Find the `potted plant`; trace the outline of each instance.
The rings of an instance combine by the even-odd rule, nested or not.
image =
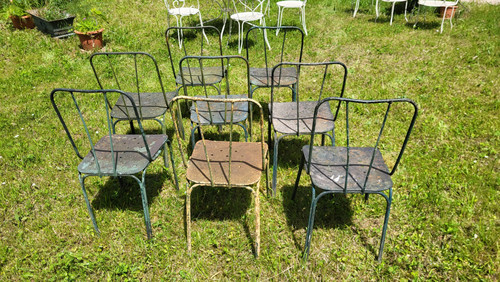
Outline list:
[[[49,5],[39,9],[30,10],[26,11],[34,18],[34,23],[38,29],[44,33],[51,35],[52,37],[61,38],[67,37],[74,34],[72,31],[73,27],[73,23],[75,16],[71,15],[57,6],[48,4]]]
[[[447,7],[446,11],[446,15],[444,15],[445,12],[445,7],[440,7],[440,17],[443,18],[441,17],[445,16],[445,19],[448,19],[453,18],[455,13],[458,8],[458,6],[449,6],[451,7]]]
[[[103,43],[102,34],[104,30],[102,23],[106,20],[102,12],[95,8],[93,8],[81,19],[77,19],[77,20],[74,26],[74,32],[78,35],[81,45],[84,50],[88,50],[99,49],[103,47]]]
[[[19,29],[26,29],[24,28],[33,29],[34,27],[34,23],[32,18],[25,10],[25,3],[20,0],[14,0],[8,5],[5,11],[6,15],[10,18],[13,24],[14,28]]]

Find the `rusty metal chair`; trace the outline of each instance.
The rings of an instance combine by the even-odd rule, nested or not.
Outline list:
[[[256,222],[255,245],[255,255],[258,256],[260,251],[260,220],[259,191],[262,171],[266,172],[266,185],[268,190],[268,147],[264,141],[263,126],[264,119],[261,105],[254,100],[247,98],[225,99],[220,97],[214,98],[178,96],[173,101],[184,100],[193,104],[191,115],[195,114],[197,120],[204,120],[204,105],[225,105],[224,109],[225,123],[229,125],[229,140],[217,141],[207,140],[204,133],[205,123],[200,123],[200,131],[201,139],[196,143],[187,164],[185,158],[179,130],[177,130],[178,142],[182,157],[183,164],[187,167],[186,177],[188,182],[188,187],[186,193],[186,227],[188,251],[191,251],[191,194],[194,188],[202,186],[233,188],[237,187],[250,190],[255,198],[255,218]],[[254,107],[258,109],[260,117],[260,140],[255,142],[242,142],[237,134],[233,133],[233,125],[236,121],[241,103],[252,103]]]
[[[271,88],[271,74],[273,66],[285,62],[301,62],[302,58],[304,39],[304,33],[300,28],[292,26],[282,26],[280,27],[253,27],[249,29],[246,35],[247,50],[246,57],[250,64],[250,78],[252,97],[255,90],[259,88]],[[292,89],[292,95],[295,95],[295,90],[297,79],[297,73],[295,67],[286,68],[282,67],[280,71],[279,81],[275,81],[275,86],[286,87]],[[264,44],[265,38],[259,41],[259,36],[253,36],[258,39],[253,42],[255,52],[250,57],[250,39],[250,35],[258,31],[265,31],[268,30],[276,31],[280,30],[284,33],[278,36],[270,38],[271,45],[275,48],[268,50]]]
[[[312,197],[304,251],[304,258],[308,257],[317,203],[323,196],[336,193],[343,194],[353,193],[365,195],[365,200],[369,200],[367,195],[376,194],[383,196],[387,203],[378,257],[378,261],[381,262],[392,198],[392,192],[393,182],[391,177],[400,163],[416,119],[418,110],[417,106],[411,99],[359,100],[335,97],[330,97],[322,100],[315,106],[310,144],[302,148],[303,155],[299,169],[292,198],[295,198],[296,193],[302,170],[305,169],[311,179]],[[333,106],[329,104],[336,104],[345,110],[345,133],[346,141],[345,146],[316,146],[313,141],[320,124],[318,118],[322,107]],[[335,114],[337,133],[337,137],[340,131],[338,115],[342,114],[342,109]],[[391,159],[387,161],[383,156],[391,155]],[[357,125],[352,127],[351,123]],[[336,138],[339,143],[340,138]]]
[[[316,105],[320,101],[325,97],[324,93],[340,97],[343,97],[347,76],[347,68],[342,62],[326,62],[322,63],[280,63],[271,70],[272,76],[276,78],[271,82],[271,101],[269,105],[268,144],[271,144],[271,128],[273,128],[274,141],[273,150],[273,176],[272,184],[273,194],[276,194],[278,159],[278,150],[280,140],[288,136],[293,136],[308,135],[312,134],[313,116]],[[317,118],[316,134],[321,134],[323,144],[325,136],[329,136],[333,146],[335,143],[334,120],[334,116],[330,108],[326,105],[320,108]],[[279,91],[281,86],[279,83],[285,80],[281,77],[288,75],[281,70],[288,70],[293,69],[297,76],[297,80],[294,95],[290,100],[290,95],[284,95]]]
[[[248,63],[246,59],[240,56],[187,56],[181,59],[180,66],[184,96],[193,96],[209,98],[229,98],[233,99],[244,98],[250,98],[249,69]],[[214,125],[220,128],[228,123],[227,108],[225,103],[213,103],[209,104],[202,101],[195,101],[190,109],[191,131],[191,137],[193,147],[195,142],[194,131],[202,125]],[[232,121],[243,129],[246,140],[251,127],[251,115],[249,115],[249,103],[237,102]],[[212,73],[213,68],[220,68],[216,73],[221,73],[221,88],[214,88],[204,80],[208,77],[206,74],[207,70]],[[186,66],[194,67],[199,70],[199,74],[192,75],[189,73],[184,73]],[[200,115],[195,114],[195,104],[200,110]],[[248,129],[246,124],[249,118]]]
[[[123,177],[130,177],[136,180],[140,188],[146,228],[148,240],[152,237],[152,231],[145,184],[146,169],[159,155],[163,150],[165,155],[165,143],[169,148],[170,156],[175,183],[178,190],[178,183],[170,141],[165,134],[146,135],[142,126],[139,110],[132,95],[119,90],[92,90],[54,89],[50,95],[51,102],[76,154],[82,161],[78,166],[79,180],[89,214],[96,232],[100,233],[84,184],[86,178],[90,176],[105,176],[118,177],[119,181]],[[137,122],[140,133],[135,135],[121,134],[116,134],[114,129],[111,115],[112,111],[111,107],[113,99],[125,100],[128,107],[128,118]],[[71,122],[66,122],[63,116],[67,117]],[[85,156],[80,153],[89,150]],[[95,112],[103,112],[102,117]],[[80,133],[82,126],[84,130],[83,134]],[[165,157],[165,166],[167,166],[167,161]],[[67,108],[72,104],[72,108]]]
[[[161,76],[157,62],[153,56],[144,52],[103,52],[90,55],[90,63],[98,84],[101,89],[118,89],[124,91],[132,97],[138,109],[139,116],[141,120],[154,120],[160,124],[164,135],[166,131],[165,117],[170,103],[176,92],[166,92],[162,82]],[[135,120],[134,112],[131,105],[127,103],[127,98],[117,100],[111,111],[111,118],[114,120],[113,127],[120,121],[129,121],[132,132],[134,133],[133,119]]]

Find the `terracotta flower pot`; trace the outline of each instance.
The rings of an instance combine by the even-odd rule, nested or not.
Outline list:
[[[446,12],[445,19],[448,19],[453,18],[455,13],[458,8],[458,6],[451,6],[446,9]],[[445,12],[445,7],[441,7],[440,10],[440,17],[442,18]]]
[[[102,31],[103,33],[104,29],[99,29],[101,30],[83,33],[75,30],[74,33],[78,35],[82,48],[85,50],[101,49],[103,46]]]
[[[25,29],[25,28],[29,29],[33,29],[35,26],[34,27],[34,22],[31,16],[29,15],[23,16],[21,17],[12,15],[8,17],[11,19],[11,20],[13,24],[14,28],[19,29]]]

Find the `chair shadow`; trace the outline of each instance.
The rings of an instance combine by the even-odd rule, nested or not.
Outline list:
[[[252,247],[252,252],[255,254],[254,238],[252,238],[250,228],[242,217],[249,212],[252,200],[252,192],[243,188],[211,187],[208,186],[204,187],[198,187],[191,192],[191,220],[194,221],[197,219],[218,220],[222,221],[227,220],[237,220],[242,222],[245,234]],[[186,219],[185,210],[184,211],[184,219]],[[186,231],[186,221],[184,221]]]
[[[301,229],[307,229],[311,202],[312,193],[310,187],[299,186],[295,200],[292,200],[294,185],[285,185],[282,190],[283,198],[283,205],[286,219],[296,248],[303,249],[305,238],[296,238],[294,231]],[[315,219],[313,228],[327,228],[344,229],[353,224],[352,221],[353,211],[350,206],[352,201],[343,194],[333,194],[333,196],[326,195],[319,200],[316,209]]]
[[[293,135],[291,136],[287,136],[281,139],[279,143],[278,150],[278,157],[277,162],[279,167],[288,169],[291,168],[296,168],[300,163],[302,155],[302,147],[309,144],[311,140],[302,138]],[[274,150],[274,135],[272,141],[272,146]],[[294,151],[296,153],[290,153]],[[325,144],[329,144],[328,142]]]
[[[121,185],[117,178],[113,177],[109,177],[105,184],[101,187],[99,189],[96,195],[92,201],[93,208],[97,210],[102,209],[107,209],[114,210],[119,209],[124,210],[143,211],[140,187],[137,181],[131,177],[121,177]],[[154,198],[160,194],[163,184],[167,178],[168,171],[159,173],[149,174],[146,175],[146,191],[148,204],[152,203]],[[172,182],[173,184],[173,176],[170,176]]]

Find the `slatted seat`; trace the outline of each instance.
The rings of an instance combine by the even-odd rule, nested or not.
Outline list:
[[[197,67],[183,67],[181,71],[177,74],[175,80],[178,85],[186,84],[191,86],[207,84],[211,85],[219,83],[224,77],[224,72],[223,68],[219,66],[220,67],[203,67],[203,77],[201,73],[201,68]]]

